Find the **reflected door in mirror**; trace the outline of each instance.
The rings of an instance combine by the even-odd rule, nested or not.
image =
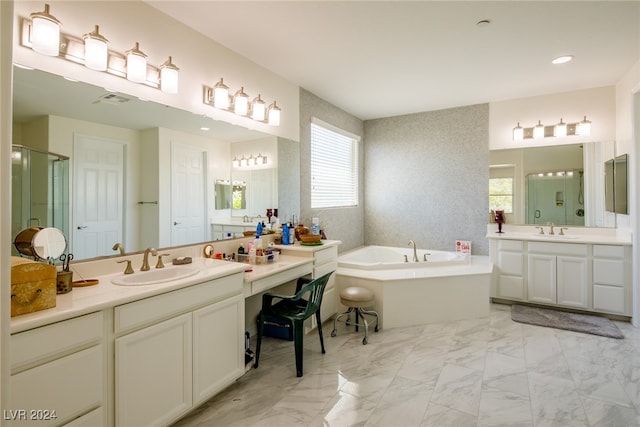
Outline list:
[[[123,241],[123,199],[124,144],[116,141],[85,135],[76,135],[74,143],[74,153],[73,157],[74,167],[74,213],[72,227],[72,247],[76,258],[81,259],[112,254],[112,247],[114,243]]]

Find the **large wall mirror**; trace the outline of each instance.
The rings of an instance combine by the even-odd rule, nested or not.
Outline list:
[[[505,200],[500,192],[507,193],[507,202],[510,208],[507,212],[507,223],[518,224],[546,224],[551,222],[557,225],[596,227],[615,227],[615,217],[605,212],[605,179],[604,160],[613,155],[614,146],[613,142],[607,143],[592,142],[590,143],[496,150],[490,151],[490,185],[494,184],[490,194],[499,194],[494,204],[498,205]]]
[[[127,253],[140,251],[147,247],[161,248],[214,240],[213,224],[233,221],[244,214],[253,217],[269,208],[277,208],[278,198],[277,137],[223,122],[84,83],[69,81],[59,76],[36,70],[26,70],[14,66],[14,111],[13,144],[44,152],[51,152],[69,158],[69,201],[67,206],[69,247],[77,260],[118,254],[112,249],[116,243],[122,243]],[[243,211],[233,210],[231,206],[222,207],[223,195],[217,196],[218,184],[241,179],[249,182],[247,190],[260,195],[247,200]],[[270,163],[254,173],[249,169],[236,173],[232,165],[232,152],[245,150],[269,156]],[[21,211],[11,214],[27,216],[13,221],[12,237],[29,222],[28,210],[21,206]],[[34,184],[43,188],[50,186],[50,181]],[[45,227],[47,223],[41,219],[39,225]]]

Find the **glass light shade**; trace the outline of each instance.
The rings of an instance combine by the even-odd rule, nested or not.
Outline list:
[[[108,41],[106,38],[99,34],[99,26],[96,24],[94,31],[83,35],[85,51],[85,66],[91,69],[99,71],[106,71],[108,62]]]
[[[248,95],[244,91],[242,86],[241,89],[236,92],[234,96],[234,112],[239,115],[244,116],[248,114],[249,103],[249,99]]]
[[[127,79],[133,82],[139,83],[143,83],[146,81],[147,67],[147,57],[139,48],[139,44],[137,41],[134,47],[126,52],[126,57]]]
[[[557,137],[566,137],[567,135],[567,124],[563,122],[563,121],[562,117],[560,121],[554,128],[554,136]]]
[[[219,82],[214,86],[214,107],[221,109],[228,109],[229,105],[229,88],[224,83],[222,77]]]
[[[281,109],[277,106],[275,101],[269,106],[268,111],[268,124],[274,126],[280,126]]]
[[[513,128],[513,140],[520,141],[524,139],[524,128],[520,126],[519,121],[517,125],[517,126]]]
[[[240,161],[236,158],[238,157],[234,157],[234,159],[232,161],[232,166],[237,168],[238,167],[240,166]]]
[[[259,94],[252,102],[251,114],[253,119],[257,121],[264,121],[265,119],[266,107],[266,103],[260,98]]]
[[[49,12],[49,5],[45,3],[45,8],[43,12],[35,12],[30,15],[32,23],[31,36],[32,49],[38,53],[50,56],[59,56],[60,32],[61,23],[53,16]]]
[[[247,161],[247,164],[250,166],[256,165],[257,163],[257,162],[253,155],[250,155],[250,156]]]
[[[541,121],[539,121],[538,125],[535,126],[533,130],[533,135],[534,139],[539,139],[544,138],[544,127],[541,123]]]
[[[167,93],[174,94],[178,92],[178,74],[179,68],[172,63],[172,58],[170,57],[160,68],[160,88],[163,92]]]
[[[582,121],[578,123],[577,134],[581,136],[590,136],[591,130],[591,121],[587,120],[585,115],[583,120],[584,121]]]

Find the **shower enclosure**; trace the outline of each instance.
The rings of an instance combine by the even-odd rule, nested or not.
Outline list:
[[[29,227],[54,227],[62,231],[65,236],[69,236],[69,158],[58,154],[43,152],[23,146],[12,145],[12,236],[14,237],[23,229]],[[11,249],[16,254],[15,247]]]
[[[584,188],[584,172],[580,169],[573,170],[530,174],[526,176],[527,188],[527,224],[547,224],[551,222],[557,225],[585,225]]]

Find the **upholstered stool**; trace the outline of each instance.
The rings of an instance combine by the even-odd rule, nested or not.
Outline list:
[[[358,332],[358,326],[364,326],[365,330],[365,335],[362,342],[366,346],[368,339],[368,329],[369,325],[364,315],[375,316],[375,327],[374,331],[378,333],[379,327],[379,316],[376,311],[368,310],[364,308],[373,306],[375,301],[373,293],[368,289],[361,287],[347,287],[340,292],[340,302],[349,309],[345,312],[340,314],[334,319],[334,327],[331,336],[335,338],[337,331],[336,326],[339,319],[343,316],[347,316],[346,325],[354,324]],[[355,313],[355,323],[351,323],[350,314]],[[363,325],[358,323],[360,317],[363,321]]]

